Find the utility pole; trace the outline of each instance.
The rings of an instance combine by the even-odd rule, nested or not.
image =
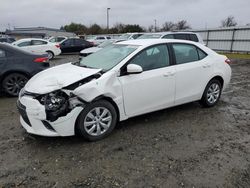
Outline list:
[[[155,30],[154,28],[155,32],[156,32],[157,27],[156,29],[157,21],[158,20],[154,19],[155,25],[154,23],[155,27]]]
[[[109,12],[111,8],[107,8],[107,31],[109,31]]]

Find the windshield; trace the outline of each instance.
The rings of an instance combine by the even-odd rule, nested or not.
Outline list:
[[[114,41],[110,41],[108,40],[104,42],[97,46],[100,48],[103,48],[112,44],[113,42]]]
[[[130,54],[135,51],[138,47],[139,46],[132,45],[134,46],[128,45],[117,44],[113,44],[96,52],[84,58],[80,61],[80,66],[92,68],[101,69],[104,71],[107,71],[111,69],[119,63]]]
[[[145,34],[141,36],[136,39],[157,39],[161,38],[161,34]]]

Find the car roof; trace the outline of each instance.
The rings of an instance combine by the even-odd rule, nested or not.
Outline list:
[[[165,32],[161,32],[147,33],[142,34],[145,35],[161,35],[164,36],[162,35],[173,34],[195,34],[197,33],[186,31],[169,31]]]
[[[47,40],[39,38],[23,38],[25,39],[20,39],[15,42],[20,42],[34,40],[39,40],[43,41],[48,42]]]
[[[197,46],[197,42],[193,42],[188,40],[184,40],[170,39],[137,39],[135,40],[131,40],[119,42],[117,44],[131,45],[146,46],[155,45],[153,44],[169,43],[173,42],[177,43],[180,42],[178,43],[183,43],[196,44]]]

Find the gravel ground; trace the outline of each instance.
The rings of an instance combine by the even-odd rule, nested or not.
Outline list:
[[[98,142],[89,143],[77,137],[57,138],[48,138],[29,135],[21,127],[18,114],[15,106],[16,98],[0,97],[0,183],[0,187],[76,187],[100,188],[123,187],[212,187],[250,187],[250,61],[235,61],[232,65],[233,75],[231,85],[223,94],[221,100],[215,108],[201,108],[198,103],[192,103],[156,112],[130,119],[119,124],[112,134],[107,138]],[[53,60],[52,65],[78,60],[77,55],[65,55]]]

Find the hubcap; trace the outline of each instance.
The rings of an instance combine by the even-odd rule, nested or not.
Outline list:
[[[207,94],[207,99],[210,104],[211,104],[215,103],[218,99],[220,94],[220,87],[217,83],[213,83],[209,88]]]
[[[23,76],[19,75],[14,75],[10,77],[8,77],[10,78],[6,81],[5,86],[6,91],[10,94],[14,96],[17,96],[20,91],[25,85],[27,81],[27,78]]]
[[[111,113],[107,108],[103,107],[96,107],[90,111],[86,116],[84,122],[84,128],[87,133],[92,136],[99,136],[106,132],[109,128],[112,122],[112,117]]]

